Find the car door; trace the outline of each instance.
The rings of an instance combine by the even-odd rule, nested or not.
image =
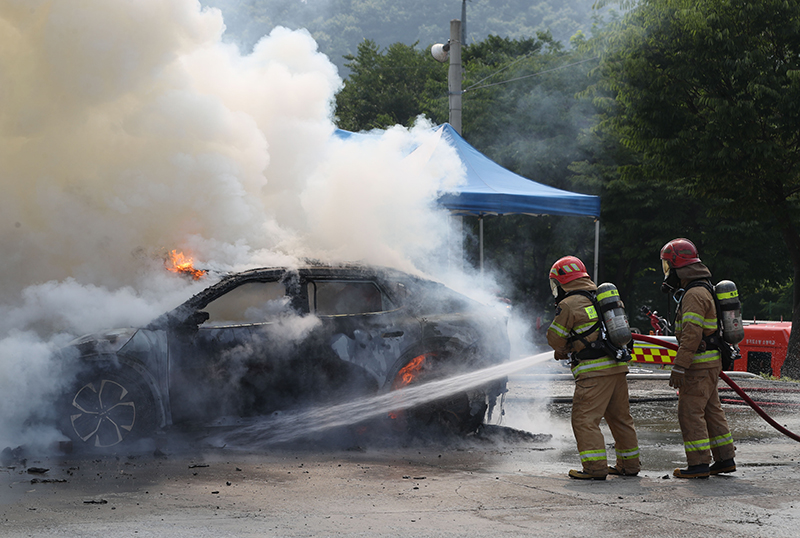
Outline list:
[[[279,360],[291,346],[282,344],[285,327],[294,319],[303,317],[294,312],[291,299],[282,283],[277,281],[253,281],[245,282],[211,301],[201,310],[207,314],[207,319],[198,325],[182,326],[171,331],[169,341],[170,397],[174,421],[203,420],[219,416],[252,414],[260,411],[257,391],[250,378],[253,371],[264,371],[264,366]]]
[[[324,335],[343,368],[350,369],[374,383],[377,390],[387,383],[387,376],[402,355],[421,339],[421,325],[417,320],[393,303],[376,280],[367,279],[323,278],[310,277],[306,281],[309,309],[321,322]]]

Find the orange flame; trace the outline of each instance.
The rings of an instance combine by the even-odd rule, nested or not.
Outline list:
[[[169,257],[165,261],[165,266],[169,271],[188,276],[195,280],[201,279],[207,272],[206,270],[201,270],[194,268],[194,261],[192,257],[187,257],[184,253],[173,250],[169,253]]]
[[[392,389],[395,390],[399,389],[408,385],[420,374],[427,365],[426,360],[428,354],[422,354],[413,359],[399,371],[392,384]],[[396,420],[400,419],[405,415],[401,409],[397,411],[393,411],[388,414],[389,418]]]
[[[422,354],[413,359],[404,367],[399,371],[393,383],[392,389],[398,389],[408,385],[418,375],[425,365],[426,354]]]

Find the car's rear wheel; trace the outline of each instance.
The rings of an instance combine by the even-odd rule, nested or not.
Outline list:
[[[73,442],[73,447],[78,450],[105,451],[131,447],[133,443],[154,432],[155,428],[155,409],[152,396],[149,389],[142,378],[129,368],[100,370],[76,383],[61,401],[59,412],[61,429]]]

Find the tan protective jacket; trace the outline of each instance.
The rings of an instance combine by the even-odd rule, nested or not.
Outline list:
[[[583,295],[575,294],[564,299],[559,303],[556,309],[555,317],[547,332],[547,343],[554,349],[556,360],[567,360],[569,353],[580,351],[586,347],[579,339],[569,340],[573,332],[579,334],[589,329],[598,321],[600,313],[596,311],[591,301]],[[628,372],[627,363],[617,361],[612,357],[606,356],[601,358],[576,361],[572,366],[572,373],[575,378],[583,378],[604,376]],[[597,287],[589,277],[583,277],[563,285],[564,291],[583,290],[596,293]],[[598,339],[601,331],[597,330],[584,337],[587,342],[592,342]]]
[[[701,286],[695,286],[686,291],[681,301],[676,314],[675,333],[679,346],[674,365],[687,369],[697,370],[721,367],[720,354],[718,350],[703,350],[701,346],[703,336],[712,335],[717,329],[717,315],[714,299],[710,291]],[[701,263],[695,263],[676,270],[678,276],[681,280],[681,287],[685,289],[688,284],[694,280],[707,278],[710,285],[711,273],[707,267]]]

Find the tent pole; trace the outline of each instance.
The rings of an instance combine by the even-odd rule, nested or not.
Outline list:
[[[479,238],[480,250],[479,248],[480,254],[480,267],[481,275],[483,275],[484,269],[484,227],[483,229],[484,224],[482,214],[479,217]]]
[[[600,223],[599,219],[595,219],[595,234],[594,257],[594,271],[593,275],[595,282],[597,282],[598,276],[598,268],[599,246],[599,235]]]

